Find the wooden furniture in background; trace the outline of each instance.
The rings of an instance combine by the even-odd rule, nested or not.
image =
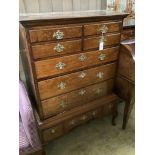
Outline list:
[[[113,93],[114,81],[116,76],[116,72],[121,33],[124,17],[128,16],[126,14],[104,11],[89,11],[85,12],[56,13],[44,14],[46,15],[40,14],[32,16],[20,16],[20,29],[24,50],[22,55],[23,63],[27,77],[27,84],[31,95],[36,105],[36,115],[38,122],[38,127],[43,145],[54,139],[68,132],[73,128],[90,120],[104,115],[113,114],[112,123],[115,124],[115,119],[117,115],[117,105],[118,97]]]
[[[129,18],[125,18],[123,22],[123,31],[121,37],[121,41],[135,39],[135,19],[128,17]]]
[[[134,60],[135,54],[135,44],[134,40],[126,40],[121,43],[120,50],[118,66],[116,81],[115,86],[116,86],[115,90],[117,94],[121,98],[125,101],[125,107],[124,111],[123,124],[122,128],[125,129],[126,127],[127,121],[129,117],[131,111],[134,104],[135,94],[135,58]]]

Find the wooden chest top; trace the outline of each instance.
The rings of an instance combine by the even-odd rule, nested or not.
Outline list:
[[[68,22],[74,19],[75,19],[75,22],[80,20],[84,20],[85,21],[86,19],[90,21],[92,21],[97,20],[95,21],[102,20],[109,20],[116,19],[114,20],[121,19],[125,18],[128,14],[128,13],[117,12],[115,11],[97,10],[93,11],[91,10],[89,11],[77,11],[67,12],[63,12],[41,13],[35,13],[27,14],[29,13],[24,14],[20,14],[20,21],[23,25],[32,26],[30,25],[35,25],[39,22],[43,22],[41,23],[43,24],[47,23],[46,24],[51,21],[51,20],[59,23],[60,20],[63,20],[64,22]]]

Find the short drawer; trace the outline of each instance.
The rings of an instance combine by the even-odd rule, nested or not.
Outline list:
[[[82,87],[88,86],[88,85],[97,83],[114,77],[115,73],[116,65],[116,63],[110,63],[112,64],[103,65],[89,69],[73,73],[67,75],[61,76],[54,78],[38,82],[38,86],[41,100],[49,98],[53,96],[59,95],[63,93],[66,93],[73,90],[78,89]]]
[[[87,113],[83,114],[74,118],[71,119],[65,122],[64,127],[65,131],[68,131],[77,126],[81,124],[85,123],[91,119],[91,117],[90,113]]]
[[[96,35],[104,33],[119,32],[121,30],[122,22],[120,21],[116,22],[112,22],[106,23],[101,22],[103,23],[97,23],[84,25],[84,35],[87,36],[92,35]]]
[[[38,61],[35,62],[35,66],[37,77],[38,79],[59,74],[62,73],[66,73],[70,71],[73,71],[78,69],[82,69],[86,67],[90,67],[99,64],[103,64],[103,63],[112,61],[117,60],[118,57],[119,47],[113,47],[115,48],[111,48],[105,49],[101,51],[93,51],[67,56],[62,57],[58,58],[51,59]]]
[[[29,30],[30,39],[31,43],[47,41],[53,41],[67,39],[72,38],[76,38],[81,37],[82,33],[82,26],[71,25],[69,26],[65,26],[49,27],[42,27],[36,28]]]
[[[135,37],[135,29],[123,29],[121,37],[121,41],[126,40],[134,39]]]
[[[78,117],[74,117],[76,118],[73,118],[65,122],[64,126],[65,132],[68,131],[73,128],[79,125],[80,123],[80,118]]]
[[[90,117],[93,119],[93,118],[97,118],[102,116],[102,108],[97,108],[99,109],[95,109],[89,112]]]
[[[84,50],[95,49],[99,49],[99,45],[101,37],[102,36],[97,36],[99,37],[93,37],[84,39]],[[109,46],[118,45],[120,43],[120,39],[121,37],[120,33],[116,33],[118,34],[105,35],[104,38],[104,46]]]
[[[54,43],[49,43],[38,45],[33,45],[32,48],[33,58],[36,59],[41,58],[45,58],[53,56],[61,55],[63,54],[74,53],[80,51],[81,51],[81,40],[72,40],[74,41],[69,41]]]
[[[42,134],[43,140],[45,143],[58,137],[62,135],[63,133],[63,125],[58,125],[56,126],[55,126],[49,129],[42,131]]]
[[[114,80],[112,79],[108,80],[105,80],[107,81],[101,83],[88,86],[84,88],[73,91],[69,93],[64,94],[59,96],[48,99],[41,102],[42,103],[42,107],[44,115],[44,119],[45,118],[58,114],[56,113],[60,113],[66,110],[68,110],[74,107],[79,106],[83,104],[85,104],[96,99],[112,93],[113,85]]]

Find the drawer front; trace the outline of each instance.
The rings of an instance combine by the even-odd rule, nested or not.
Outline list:
[[[91,117],[90,113],[86,113],[84,114],[83,114],[74,118],[70,119],[71,120],[66,121],[64,125],[65,131],[68,131],[77,126],[81,124],[85,123],[91,119]]]
[[[73,118],[69,120],[64,123],[64,128],[65,132],[66,132],[79,125],[80,125],[80,117],[77,117]]]
[[[63,125],[58,125],[56,126],[55,126],[49,129],[43,131],[42,134],[43,140],[45,143],[58,137],[62,135],[63,133]]]
[[[57,97],[55,97],[42,101],[42,106],[45,119],[46,118],[56,114],[72,108],[89,102],[96,99],[112,93],[113,85],[113,79],[111,79],[104,82],[97,84],[93,85],[80,89],[73,91],[69,93],[64,94]]]
[[[133,39],[135,38],[135,29],[124,29],[122,32],[121,38],[122,42],[124,40],[130,39],[128,40]]]
[[[84,40],[84,50],[95,49],[99,49],[99,44],[101,37],[99,36],[97,37],[93,37],[85,39]],[[104,46],[109,46],[116,45],[120,43],[120,37],[121,37],[120,33],[116,33],[118,34],[105,35],[104,37],[105,41],[104,42]]]
[[[46,58],[48,57],[60,55],[69,53],[73,53],[76,52],[81,51],[81,40],[75,40],[71,41],[61,42],[56,43],[52,43],[37,45],[32,46],[32,51],[34,60],[35,59],[42,58]]]
[[[96,82],[101,82],[108,79],[113,78],[115,74],[116,63],[110,63],[112,64],[105,65],[85,70],[79,72],[73,73],[67,75],[61,76],[47,80],[42,81],[38,82],[38,86],[41,100],[49,98],[53,96],[59,95],[63,93],[66,93],[73,90],[78,89],[82,87],[89,86],[87,85],[98,83]],[[85,75],[84,77],[82,76]]]
[[[51,59],[39,61],[35,62],[35,65],[37,77],[38,79],[63,73],[79,69],[84,69],[82,68],[87,67],[112,61],[116,60],[118,56],[119,47],[113,47],[115,48],[111,48],[100,51],[94,51],[83,53],[66,56],[58,58]]]
[[[100,109],[95,109],[89,112],[90,117],[93,119],[93,118],[97,118],[102,116],[102,108],[98,108]]]
[[[84,34],[85,36],[94,35],[105,33],[118,32],[121,30],[122,22],[118,21],[120,22],[101,23],[90,24],[84,25]]]
[[[57,26],[59,27],[52,27],[50,28],[42,27],[38,29],[29,30],[30,40],[32,43],[46,41],[53,41],[67,39],[72,38],[76,38],[81,37],[82,33],[82,26],[71,26],[61,27]]]

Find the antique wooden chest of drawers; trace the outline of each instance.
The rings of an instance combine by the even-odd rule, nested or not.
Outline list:
[[[117,103],[118,97],[113,92],[114,83],[117,66],[117,61],[119,52],[119,48],[121,36],[123,18],[128,15],[114,12],[98,11],[86,11],[84,12],[55,13],[32,15],[34,16],[29,15],[21,16],[20,21],[20,34],[24,49],[22,54],[23,62],[26,74],[29,91],[36,106],[37,111],[36,114],[40,133],[43,143],[45,143],[62,135],[77,125],[84,123],[91,119],[108,114],[113,114],[113,124],[117,111]]]

